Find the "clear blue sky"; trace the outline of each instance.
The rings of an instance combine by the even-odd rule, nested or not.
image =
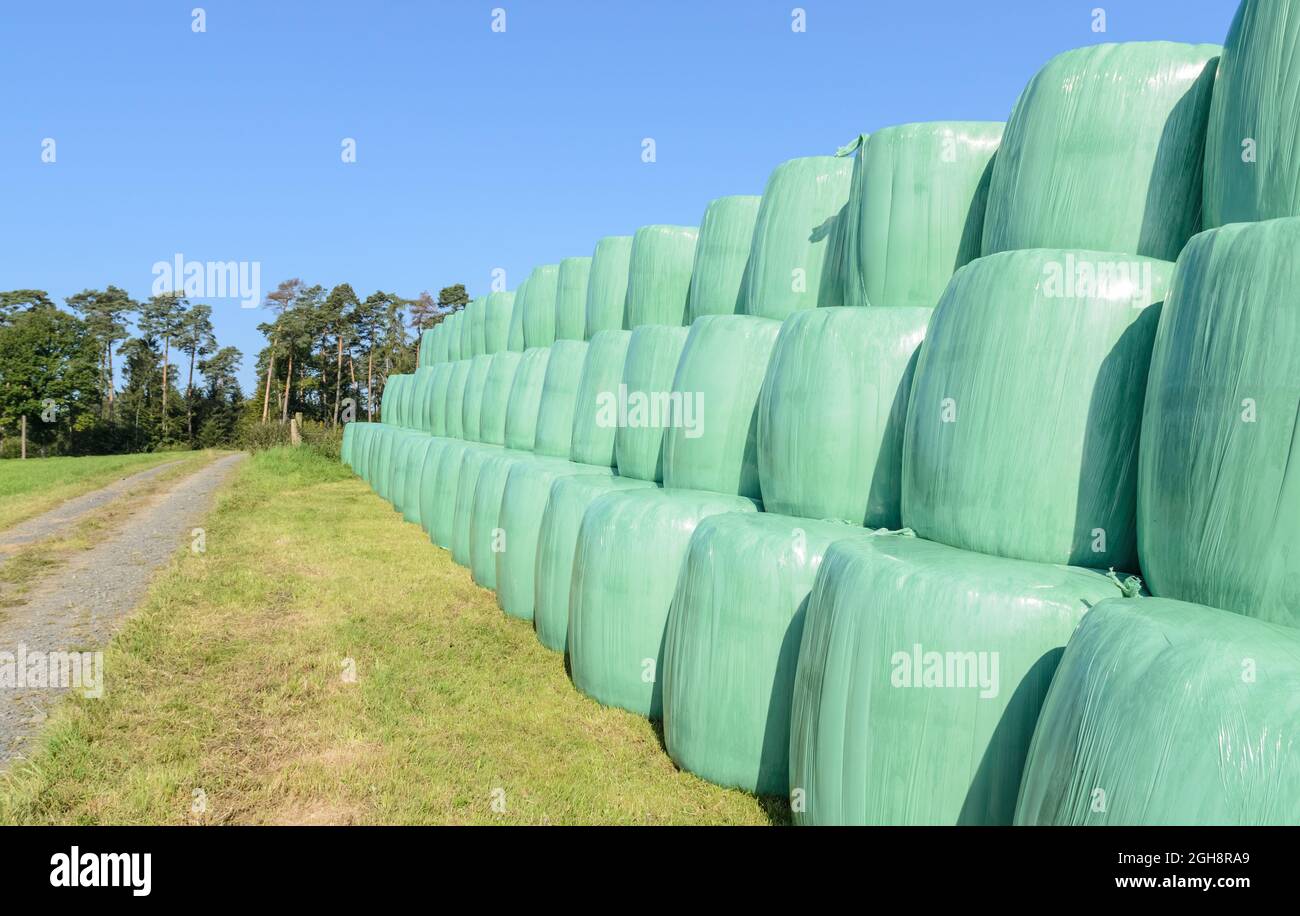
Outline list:
[[[326,285],[349,281],[363,297],[378,287],[408,296],[463,281],[474,296],[486,290],[492,267],[505,267],[512,289],[534,265],[590,253],[596,239],[651,223],[697,224],[707,201],[723,194],[760,193],[769,170],[788,157],[830,153],[858,133],[909,120],[1005,119],[1024,82],[1055,52],[1096,42],[1151,39],[1223,42],[1237,0],[694,0],[372,0],[365,2],[266,0],[64,2],[6,2],[0,10],[0,102],[0,289],[36,287],[63,298],[85,287],[124,286],[138,299],[149,295],[152,265],[179,252],[191,260],[259,260],[263,292],[290,275]],[[212,300],[219,340],[244,350],[246,387],[264,313]],[[341,162],[341,141],[356,138],[357,163]],[[806,9],[807,32],[791,32],[791,9]],[[508,11],[504,35],[489,29],[495,6]],[[1107,9],[1107,33],[1092,32],[1092,9]],[[657,163],[641,162],[643,137],[657,142]],[[191,9],[206,10],[206,33],[192,32]],[[41,143],[55,138],[57,162],[41,163]]]

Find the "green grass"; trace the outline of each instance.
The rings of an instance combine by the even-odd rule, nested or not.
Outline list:
[[[0,460],[0,530],[44,512],[67,500],[102,487],[123,476],[145,470],[156,465],[186,457],[189,452],[164,452],[101,456],[12,459]]]
[[[721,789],[674,768],[653,725],[634,714],[599,706],[573,689],[560,657],[539,645],[528,623],[506,618],[488,592],[342,467],[303,449],[258,452],[244,464],[208,522],[206,554],[179,553],[106,653],[106,692],[101,700],[70,697],[56,707],[27,759],[0,780],[0,821],[8,823],[765,823],[783,818],[781,802]],[[343,678],[347,658],[355,664],[355,682]]]

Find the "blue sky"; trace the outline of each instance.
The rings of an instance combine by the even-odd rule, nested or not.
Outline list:
[[[91,2],[9,2],[0,9],[0,101],[0,289],[36,287],[63,298],[82,289],[115,283],[141,299],[149,294],[153,265],[181,253],[188,259],[260,261],[263,293],[288,276],[326,285],[349,281],[363,297],[377,287],[408,296],[463,281],[473,295],[486,291],[494,267],[505,267],[512,289],[534,265],[590,253],[597,238],[651,223],[697,224],[708,200],[725,194],[760,193],[770,169],[791,157],[829,153],[860,132],[907,121],[950,119],[1004,120],[1024,83],[1053,53],[1103,40],[1224,41],[1237,0],[782,0],[372,0],[365,2],[270,0],[98,0]],[[210,300],[220,340],[244,350],[246,387],[264,313],[229,300]],[[791,31],[791,9],[806,10],[806,32]],[[340,159],[344,137],[356,140],[356,163]],[[493,8],[506,10],[506,32],[491,31]],[[645,137],[655,138],[657,162],[641,161]],[[1106,9],[1106,34],[1094,33],[1092,10]],[[41,162],[43,139],[55,139],[56,162]],[[192,31],[193,8],[205,10],[206,32]]]

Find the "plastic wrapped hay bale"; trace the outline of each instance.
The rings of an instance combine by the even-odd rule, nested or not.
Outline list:
[[[526,292],[521,304],[523,310],[523,331],[525,348],[550,346],[555,340],[555,312],[559,269],[556,263],[535,268],[529,276]]]
[[[624,314],[633,236],[609,236],[598,241],[591,263],[585,312],[585,333],[589,340],[599,331],[624,329]]]
[[[980,256],[985,210],[994,155],[999,146],[1004,126],[1001,122],[943,121],[900,125],[877,130],[861,148],[846,220],[849,224],[844,305],[934,308],[954,271]]]
[[[419,436],[414,439],[405,462],[403,476],[400,485],[403,496],[402,509],[404,520],[423,527],[421,512],[422,507],[419,488],[424,466],[430,451],[436,442],[432,436]]]
[[[447,343],[448,362],[455,362],[460,360],[459,332],[458,328],[460,316],[464,313],[455,311],[444,319],[440,326],[444,328],[443,333]]]
[[[1289,825],[1300,823],[1300,761],[1294,750],[1300,730],[1300,631],[1259,622],[1214,608],[1161,599],[1106,600],[1089,613],[1069,641],[1044,704],[1025,769],[1015,818],[1016,824],[1073,825]]]
[[[436,366],[450,361],[448,351],[448,340],[446,318],[432,329],[430,364]]]
[[[476,356],[488,354],[486,343],[487,339],[487,325],[488,321],[486,297],[479,297],[471,302],[467,310],[470,322],[471,332],[472,352]]]
[[[1300,97],[1300,5],[1294,0],[1245,0],[1240,5],[1223,49],[1211,105],[1205,154],[1204,223],[1207,229],[1235,222],[1245,222],[1300,215],[1300,122],[1295,101]]]
[[[1028,84],[1013,109],[993,171],[985,220],[982,253],[1042,247],[1087,248],[1173,260],[1189,237],[1200,229],[1204,143],[1219,46],[1155,42],[1096,45],[1065,52],[1051,59]]]
[[[524,304],[526,300],[526,292],[528,284],[527,277],[516,290],[507,336],[507,349],[516,352],[524,352],[526,348],[524,331]]]
[[[353,462],[353,453],[356,446],[358,435],[357,430],[352,428],[356,424],[353,422],[348,422],[344,424],[340,453],[340,462],[346,466],[355,470]]]
[[[688,328],[647,325],[633,330],[626,359],[620,397],[618,425],[615,436],[615,459],[621,476],[659,482],[663,480],[663,442],[665,427],[659,420],[671,402],[672,381],[689,333]]]
[[[460,351],[462,359],[471,359],[481,354],[474,347],[474,324],[473,311],[479,300],[475,299],[466,305],[461,312],[461,319],[458,325],[458,329],[460,337]]]
[[[477,442],[482,441],[481,420],[484,393],[493,358],[484,354],[474,357],[470,362],[470,367],[467,378],[462,409],[462,431],[464,440]]]
[[[407,409],[407,425],[411,428],[426,432],[428,431],[425,421],[429,400],[432,394],[432,384],[434,369],[428,366],[421,366],[413,373],[412,392]]]
[[[667,621],[662,673],[664,732],[668,753],[679,766],[716,783],[766,795],[788,792],[789,720],[805,604],[825,550],[843,537],[871,537],[865,530],[841,523],[762,513],[723,513],[704,519],[692,534]]]
[[[1197,235],[1180,256],[1169,301],[1165,304],[1154,348],[1143,423],[1138,499],[1139,555],[1153,594],[1227,609],[1276,623],[1300,627],[1300,464],[1297,460],[1297,418],[1300,414],[1300,304],[1294,295],[1300,276],[1300,217],[1233,225]]]
[[[747,316],[705,316],[693,324],[673,382],[672,420],[664,437],[664,486],[671,488],[704,490],[759,498],[756,406],[765,373],[781,326],[779,322]]]
[[[749,260],[740,294],[743,314],[782,320],[793,312],[817,306],[830,235],[848,199],[853,166],[852,160],[833,156],[818,156],[790,160],[777,167],[768,180],[757,217]],[[832,273],[838,265],[830,264]]]
[[[485,300],[485,353],[491,355],[509,350],[509,332],[514,311],[515,293],[507,291],[497,291],[489,294]]]
[[[711,314],[733,314],[738,313],[740,290],[753,238],[761,198],[757,196],[727,196],[710,201],[700,225],[691,278],[685,324],[689,326],[699,316]]]
[[[790,742],[790,787],[796,823],[902,825],[947,824],[1007,825],[1013,818],[1021,774],[1040,709],[1066,641],[1088,608],[1135,587],[1096,571],[985,556],[914,538],[882,536],[836,541],[826,552],[808,603],[794,689]]]
[[[920,308],[876,309],[828,308],[801,312],[784,322],[758,406],[758,468],[765,511],[817,519],[835,519],[869,527],[899,528],[903,438],[913,370],[933,310]]]
[[[454,363],[448,380],[447,395],[444,412],[445,418],[445,435],[452,439],[464,439],[464,404],[471,362],[470,360],[459,360]]]
[[[555,339],[585,340],[586,306],[589,277],[592,265],[592,257],[573,257],[564,259],[560,262],[557,279]]]
[[[618,394],[632,332],[620,330],[598,332],[589,342],[582,373],[576,393],[569,458],[577,463],[615,466],[614,442],[618,426]]]
[[[680,326],[684,324],[698,229],[694,227],[651,225],[637,229],[631,249],[623,328],[631,330],[642,325],[659,325]]]
[[[1041,249],[1000,253],[974,261],[955,274],[931,321],[914,377],[904,445],[902,523],[923,537],[956,547],[1007,557],[1102,568],[1137,569],[1135,521],[1138,441],[1151,351],[1160,309],[1145,307],[1163,300],[1173,266],[1165,262],[1116,254]]]
[[[510,449],[531,451],[535,444],[538,413],[551,356],[551,348],[534,348],[524,352],[516,371],[508,401],[505,428],[505,446]]]
[[[473,531],[473,513],[477,483],[482,469],[490,455],[503,450],[499,446],[483,446],[463,450],[457,477],[457,489],[454,495],[454,506],[452,512],[453,524],[450,549],[453,561],[459,565],[469,568],[472,562],[471,549],[471,538]]]
[[[453,369],[452,363],[437,363],[434,368],[428,397],[426,401],[423,425],[433,436],[446,436],[446,406],[448,389]]]
[[[480,441],[494,445],[504,445],[505,431],[508,403],[516,373],[523,358],[521,354],[505,351],[486,357],[491,363],[484,383],[480,413]]]

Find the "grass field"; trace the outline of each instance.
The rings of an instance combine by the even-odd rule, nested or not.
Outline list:
[[[104,698],[69,697],[56,709],[30,756],[0,779],[0,823],[765,823],[784,820],[784,802],[724,790],[674,769],[652,724],[633,714],[602,707],[575,692],[559,656],[540,647],[529,624],[504,617],[489,593],[345,469],[308,451],[280,449],[257,454],[243,465],[208,523],[206,554],[179,553],[106,653]]]
[[[46,511],[69,499],[104,486],[118,478],[194,454],[189,452],[160,452],[122,455],[17,459],[0,460],[0,530]]]

